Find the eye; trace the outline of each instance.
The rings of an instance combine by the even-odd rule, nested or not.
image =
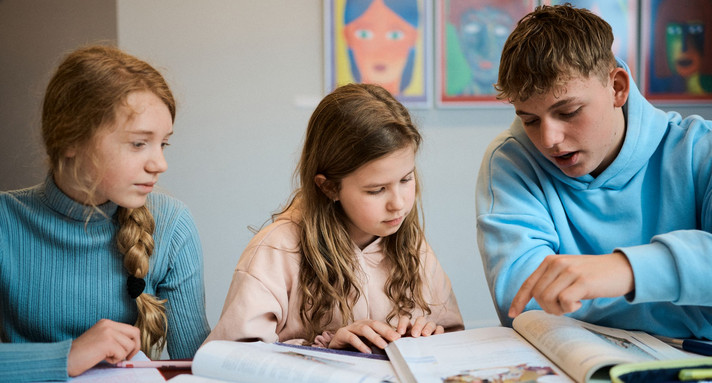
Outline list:
[[[386,39],[396,41],[396,40],[400,40],[404,38],[404,32],[399,30],[394,30],[386,33]]]
[[[535,125],[540,120],[536,119],[526,119],[528,120],[522,119],[522,121],[523,125],[529,127]]]
[[[386,189],[382,187],[382,188],[375,190],[369,190],[368,189],[367,194],[372,195],[377,195],[381,193]]]
[[[358,39],[369,40],[373,38],[373,32],[370,30],[364,29],[360,29],[355,31],[355,35]]]
[[[164,143],[161,143],[161,148],[164,149],[169,146],[170,146],[170,143],[166,142],[162,142]]]
[[[577,109],[571,112],[565,113],[561,113],[562,118],[564,118],[566,119],[575,117],[579,112],[581,109],[582,108],[577,108]]]
[[[413,174],[412,173],[399,181],[402,183],[407,183],[413,180],[414,178]]]
[[[131,144],[134,148],[139,149],[145,146],[147,144],[144,142],[132,142]]]

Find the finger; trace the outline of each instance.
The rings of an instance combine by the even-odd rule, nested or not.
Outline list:
[[[401,334],[392,328],[391,326],[384,322],[380,321],[371,321],[369,324],[369,328],[381,337],[387,341],[394,341],[400,338]],[[383,347],[378,346],[381,348],[385,348],[386,344],[384,342]]]
[[[381,349],[385,349],[388,343],[380,334],[374,331],[366,331],[363,337],[375,346]]]
[[[360,337],[353,333],[350,333],[348,337],[345,339],[346,343],[350,345],[358,350],[363,353],[371,354],[372,353],[371,349]],[[381,338],[381,342],[386,343],[382,340]]]
[[[422,337],[423,336],[429,336],[433,334],[437,327],[438,326],[434,323],[436,322],[428,321],[423,328],[421,332]]]
[[[522,285],[513,299],[509,309],[508,316],[511,318],[513,318],[520,314],[524,309],[526,305],[533,297],[532,293],[532,289],[534,288],[539,277],[541,265],[537,270],[528,277]]]
[[[439,325],[437,325],[435,331],[434,330],[434,335],[441,334],[443,334],[445,331],[443,326]]]
[[[561,315],[566,312],[562,305],[562,300],[565,295],[565,291],[571,287],[576,282],[577,276],[570,273],[557,271],[557,277],[540,290],[535,291],[533,295],[536,300],[544,311],[556,315]],[[578,298],[573,299],[578,300]]]
[[[407,315],[403,315],[401,316],[400,316],[396,331],[401,335],[405,335],[406,332],[410,325],[410,319]]]
[[[526,279],[513,299],[509,310],[508,315],[510,318],[514,318],[521,313],[529,302],[534,296],[534,290],[537,289],[541,282],[540,279],[544,278],[544,285],[546,285],[550,279],[547,275],[550,263],[553,260],[554,254],[546,257],[533,273]]]
[[[329,343],[328,347],[334,349],[341,349],[348,345],[352,346],[359,351],[365,353],[371,353],[371,349],[361,340],[359,336],[352,332],[350,330],[349,326],[340,329],[336,332],[333,338]]]
[[[422,333],[425,326],[426,326],[427,322],[426,318],[421,316],[421,317],[416,318],[415,322],[411,328],[410,333],[412,337],[417,337],[421,336]]]

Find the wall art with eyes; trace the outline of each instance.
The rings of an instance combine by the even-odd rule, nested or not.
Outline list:
[[[645,60],[641,68],[643,79],[643,88],[645,96],[654,103],[708,103],[712,98],[712,0],[644,0],[642,10],[643,56]]]
[[[324,0],[325,32],[325,91],[329,92],[338,86],[353,82],[370,83],[379,84],[388,90],[407,107],[428,107],[432,104],[431,66],[432,58],[431,48],[432,20],[431,0]]]
[[[462,107],[487,104],[507,106],[504,102],[496,100],[494,85],[497,81],[500,57],[504,43],[519,19],[534,9],[538,2],[534,0],[444,0],[436,2],[436,37],[435,41],[437,66],[436,70],[437,102],[440,107]]]

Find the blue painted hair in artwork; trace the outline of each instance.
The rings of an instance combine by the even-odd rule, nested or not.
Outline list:
[[[384,0],[385,5],[405,21],[417,29],[419,24],[419,17],[418,0]],[[344,12],[344,25],[348,24],[362,15],[370,6],[374,0],[346,0]],[[403,71],[402,78],[399,90],[402,91],[409,85],[411,80],[415,58],[415,49],[411,48]],[[360,74],[352,51],[349,47],[348,55],[354,78],[357,83],[361,81]]]

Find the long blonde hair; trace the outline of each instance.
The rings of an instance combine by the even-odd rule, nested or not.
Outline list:
[[[125,103],[130,92],[149,91],[156,95],[169,109],[173,121],[175,117],[175,100],[166,82],[159,72],[147,63],[114,47],[102,45],[94,45],[81,48],[67,55],[54,74],[47,87],[42,110],[42,136],[49,159],[50,170],[53,175],[62,177],[67,171],[78,188],[84,192],[90,202],[100,181],[80,173],[82,159],[78,155],[68,159],[66,152],[72,148],[85,148],[92,145],[97,132],[115,123],[118,108]],[[154,218],[146,206],[133,209],[119,207],[117,213],[120,226],[117,235],[118,248],[124,256],[124,266],[130,275],[141,280],[148,273],[150,256],[154,249],[153,233],[155,225]],[[159,355],[164,346],[167,327],[167,320],[165,312],[165,301],[146,293],[141,293],[136,299],[138,314],[136,325],[141,331],[141,349],[150,356]]]
[[[299,186],[285,212],[297,204],[301,213],[301,263],[299,279],[300,317],[308,330],[308,339],[313,339],[324,325],[332,321],[334,309],[340,312],[343,326],[353,320],[353,305],[362,293],[357,274],[359,266],[346,225],[347,218],[339,203],[334,203],[314,182],[316,174],[323,174],[331,187],[338,189],[342,179],[365,164],[403,148],[410,147],[417,151],[422,138],[412,122],[408,112],[389,92],[377,85],[350,84],[338,88],[324,98],[313,113],[309,122],[302,154],[297,169]],[[420,252],[424,237],[420,221],[420,187],[416,176],[416,202],[397,232],[382,239],[384,256],[393,264],[391,274],[384,289],[393,306],[387,321],[399,315],[408,315],[417,306],[429,314],[429,308],[423,297]]]

